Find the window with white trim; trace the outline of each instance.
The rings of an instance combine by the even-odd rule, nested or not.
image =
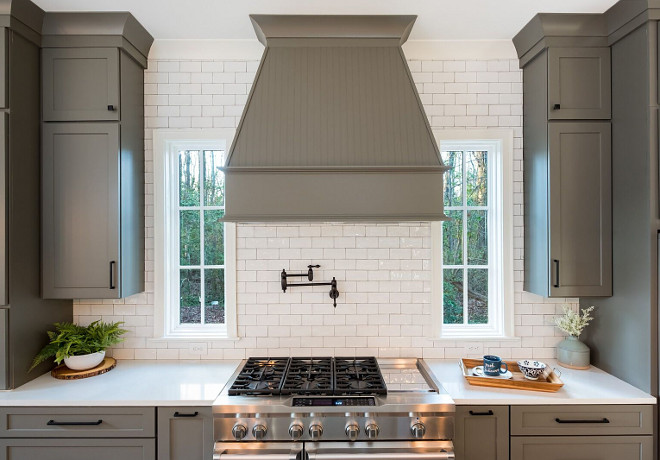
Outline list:
[[[218,338],[235,336],[235,225],[223,222],[225,200],[223,168],[228,140],[187,138],[185,133],[176,132],[157,136],[154,144],[155,268],[156,274],[155,287],[157,308],[162,304],[162,311],[156,315],[157,335],[167,338]]]
[[[443,163],[450,168],[444,175],[444,199],[445,213],[449,219],[434,228],[434,288],[440,291],[438,295],[434,294],[434,302],[439,302],[439,310],[435,321],[441,337],[460,337],[471,338],[512,336],[512,330],[512,217],[511,194],[512,182],[510,151],[506,153],[503,139],[473,139],[440,140],[439,145]]]

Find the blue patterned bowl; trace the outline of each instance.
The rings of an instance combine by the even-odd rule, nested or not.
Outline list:
[[[547,367],[545,363],[539,361],[533,360],[521,360],[516,362],[520,370],[527,379],[532,380],[537,380],[543,373]]]

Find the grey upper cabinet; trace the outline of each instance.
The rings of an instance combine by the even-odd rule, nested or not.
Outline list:
[[[42,189],[42,248],[43,258],[42,295],[46,298],[122,298],[144,291],[144,71],[147,55],[153,39],[129,13],[47,13],[44,17],[42,62],[43,84],[42,113],[42,170],[44,185]]]
[[[120,199],[119,154],[119,126],[114,123],[50,123],[43,126],[43,255],[43,276],[44,298],[120,298],[119,271],[121,266],[120,253],[120,228],[119,203]]]
[[[552,120],[583,119],[611,119],[611,63],[609,47],[580,47],[576,48],[548,48],[548,118]]]
[[[611,296],[612,282],[611,171],[611,130],[609,122],[598,122],[582,123],[562,122],[549,124],[549,195],[550,259],[551,267],[550,294],[555,297],[590,296]]]
[[[523,152],[525,243],[524,272],[524,290],[546,297],[612,296],[612,251],[611,106],[611,54],[608,46],[606,21],[600,14],[538,14],[513,38],[523,70]]]
[[[213,460],[213,417],[211,407],[158,407],[158,460]]]
[[[8,108],[8,99],[7,94],[8,90],[7,71],[7,65],[2,65],[4,66],[0,66],[0,108]],[[5,63],[7,62],[7,37],[8,31],[4,28],[0,28],[0,62]]]
[[[45,48],[42,53],[43,121],[119,121],[119,91],[120,87],[119,50],[115,48]]]
[[[456,420],[454,442],[455,452],[457,460],[509,460],[509,406],[456,406]]]

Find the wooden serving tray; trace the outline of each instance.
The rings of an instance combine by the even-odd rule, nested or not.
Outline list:
[[[59,365],[51,371],[51,376],[58,379],[67,380],[74,380],[86,378],[106,373],[116,367],[116,360],[111,357],[105,357],[103,361],[97,366],[91,369],[80,371],[70,369],[63,364]]]
[[[464,377],[471,385],[480,386],[515,389],[532,391],[555,392],[559,390],[564,384],[557,375],[553,369],[548,367],[544,373],[539,379],[535,381],[525,378],[515,361],[505,361],[513,375],[512,379],[499,379],[472,375],[472,368],[483,365],[483,359],[476,359],[462,358],[459,364],[463,372]]]

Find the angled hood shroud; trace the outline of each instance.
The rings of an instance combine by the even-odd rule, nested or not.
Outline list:
[[[226,163],[226,221],[252,222],[283,221],[420,221],[446,220],[443,210],[443,174],[446,169],[441,162],[438,149],[401,48],[408,36],[415,20],[415,16],[294,16],[252,15],[251,19],[258,37],[266,48]]]

